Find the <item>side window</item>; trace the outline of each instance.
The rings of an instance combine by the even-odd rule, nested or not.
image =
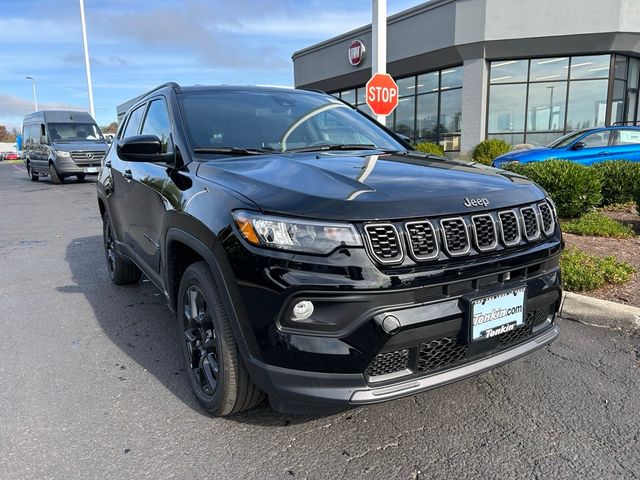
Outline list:
[[[585,143],[585,148],[592,148],[605,147],[609,144],[610,130],[604,130],[606,131],[601,131],[588,135],[579,141]]]
[[[619,145],[640,144],[640,129],[636,130],[628,129],[621,129],[617,130],[617,134],[616,138],[615,145]]]
[[[171,125],[165,101],[161,99],[158,99],[151,102],[145,118],[143,127],[142,134],[155,135],[161,140],[162,146],[162,153],[166,153],[171,151],[170,141]]]
[[[142,105],[137,108],[130,114],[128,122],[124,131],[123,138],[126,138],[132,136],[137,135],[144,111],[144,106],[146,105]]]

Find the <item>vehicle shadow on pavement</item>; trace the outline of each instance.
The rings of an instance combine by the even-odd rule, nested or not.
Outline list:
[[[156,287],[144,277],[138,284],[126,286],[115,286],[110,281],[104,259],[103,247],[101,235],[74,239],[66,246],[66,260],[72,274],[73,284],[56,288],[61,293],[82,294],[92,308],[95,319],[107,338],[148,373],[152,375],[179,399],[198,413],[206,415],[193,396],[182,361],[179,340],[179,335],[174,315],[166,304],[162,295]],[[236,422],[277,427],[307,422],[319,416],[283,415],[271,409],[267,400],[254,409],[228,418]],[[119,377],[124,378],[126,366],[120,358],[113,359],[111,367],[118,372]]]

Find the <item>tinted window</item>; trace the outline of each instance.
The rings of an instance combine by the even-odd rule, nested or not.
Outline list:
[[[179,98],[188,133],[194,147],[206,148],[229,147],[261,149],[282,151],[336,143],[341,144],[371,144],[386,150],[403,150],[402,146],[376,124],[331,96],[285,90],[280,91],[216,90],[181,94]]]
[[[596,148],[603,147],[607,146],[609,142],[610,133],[609,129],[604,131],[601,131],[588,135],[580,140],[580,142],[584,143],[586,148]]]
[[[169,145],[171,126],[165,101],[160,99],[152,101],[149,106],[141,134],[153,135],[157,136],[161,141],[162,145],[162,153],[166,153],[170,150]]]
[[[144,104],[134,110],[131,114],[123,135],[123,139],[132,136],[137,135],[144,111]]]

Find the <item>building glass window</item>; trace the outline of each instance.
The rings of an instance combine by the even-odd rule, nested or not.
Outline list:
[[[545,145],[565,134],[578,129],[608,125],[616,122],[637,123],[640,80],[640,60],[619,55],[591,55],[584,56],[522,59],[518,60],[497,60],[490,63],[490,80],[487,119],[487,138],[501,138],[512,144]]]
[[[429,93],[431,94],[419,95],[417,97],[416,128],[416,136],[430,142],[437,142],[438,138],[438,119],[439,97],[438,93]]]
[[[435,92],[439,91],[440,73],[441,72],[437,71],[423,74],[417,76],[417,92],[418,94]]]
[[[397,106],[395,110],[395,126],[394,131],[412,138],[414,137],[415,105],[415,96],[406,97],[400,98]]]
[[[341,94],[340,98],[344,101],[350,104],[355,106],[356,104],[356,92],[355,88],[350,90],[346,90],[341,92]]]

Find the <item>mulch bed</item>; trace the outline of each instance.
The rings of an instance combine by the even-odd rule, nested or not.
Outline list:
[[[613,256],[617,259],[628,263],[637,271],[628,283],[621,285],[609,285],[596,290],[583,293],[590,296],[625,304],[640,307],[640,237],[629,239],[619,239],[563,234],[567,247],[575,246],[589,253],[600,256]],[[637,234],[640,235],[640,217],[632,207],[619,210],[611,210],[603,212],[610,217],[633,226]]]

